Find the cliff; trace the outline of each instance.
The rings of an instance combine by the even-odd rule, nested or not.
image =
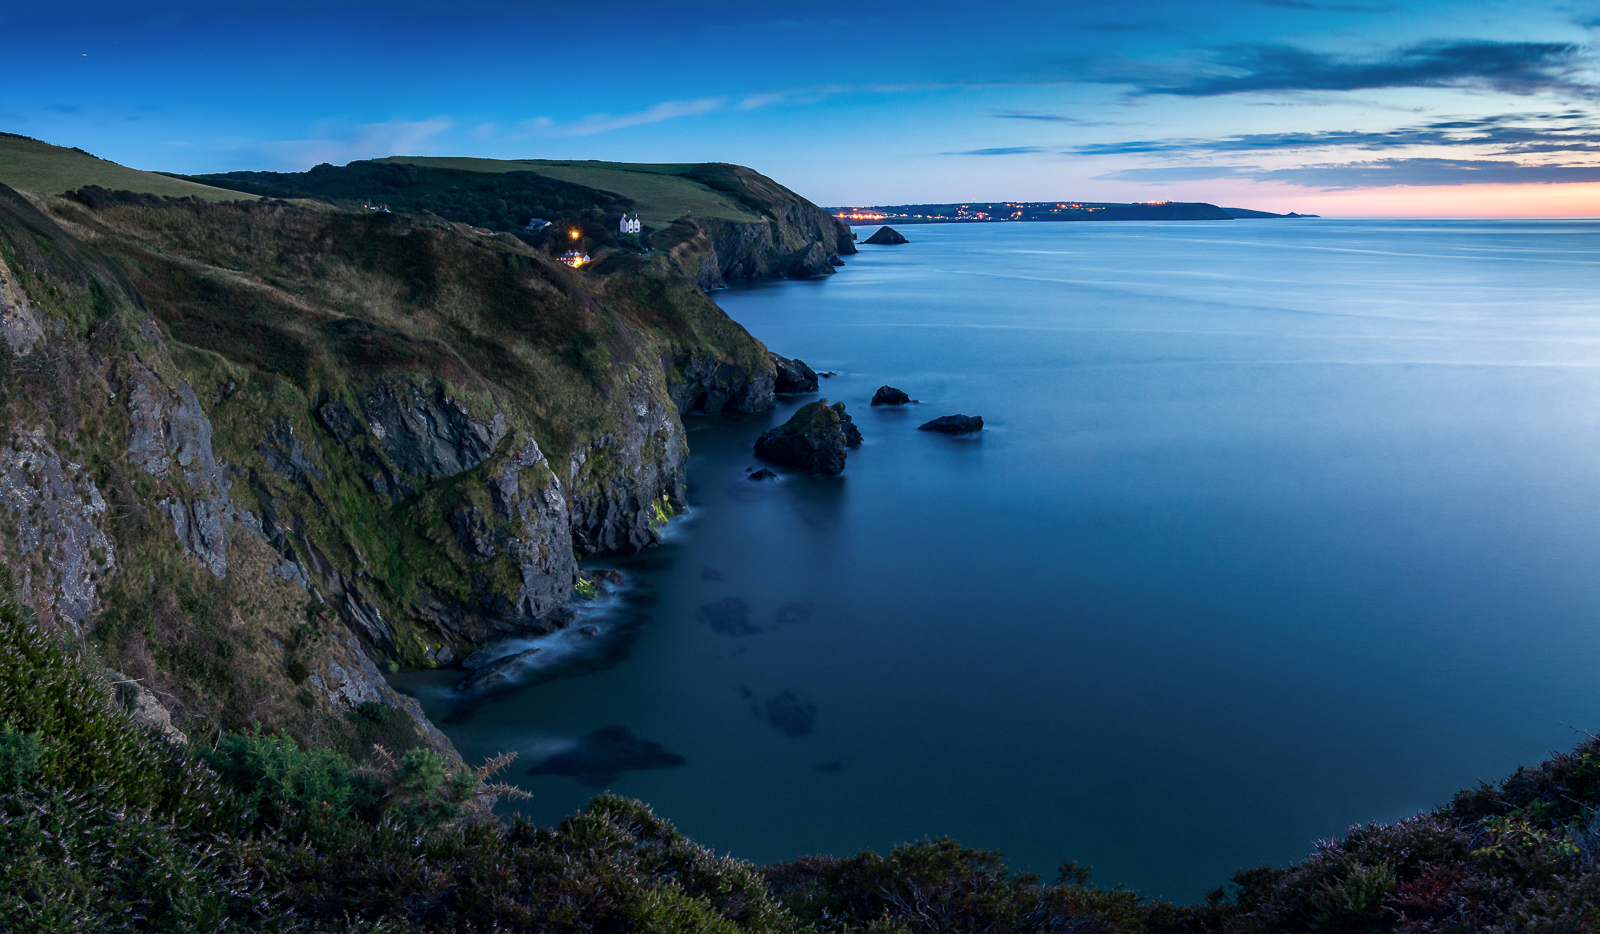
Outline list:
[[[302,173],[234,172],[195,176],[187,180],[259,196],[321,199],[351,207],[380,204],[383,209],[421,213],[511,234],[548,252],[567,249],[569,233],[578,232],[581,246],[592,253],[596,246],[666,253],[674,267],[708,290],[730,281],[761,278],[806,277],[831,274],[855,248],[848,228],[830,213],[750,168],[720,163],[673,165],[537,160],[495,160],[446,157],[393,157],[338,166],[324,164]],[[643,218],[643,236],[618,235],[617,220],[629,212]],[[527,229],[533,218],[551,222],[546,228]]]
[[[580,581],[579,557],[647,548],[684,501],[684,413],[756,410],[772,404],[773,367],[766,350],[661,256],[605,254],[597,272],[571,270],[520,239],[445,221],[274,200],[209,203],[87,188],[64,196],[0,192],[0,383],[5,401],[0,467],[0,505],[9,520],[3,555],[23,598],[45,623],[74,633],[108,666],[139,682],[189,736],[259,724],[360,754],[377,734],[393,745],[449,745],[412,702],[387,688],[376,666],[449,666],[486,641],[566,626]]]

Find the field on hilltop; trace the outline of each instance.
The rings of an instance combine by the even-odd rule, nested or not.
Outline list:
[[[618,194],[636,203],[636,209],[643,222],[652,227],[665,228],[674,220],[691,213],[697,218],[726,220],[744,223],[758,223],[763,219],[744,206],[735,198],[685,174],[701,167],[696,164],[646,164],[588,161],[539,160],[503,160],[457,157],[430,157],[396,156],[374,161],[495,173],[522,172],[530,171],[560,180]]]
[[[123,190],[170,197],[197,197],[207,201],[255,200],[253,196],[131,168],[99,158],[81,150],[57,146],[24,136],[0,132],[0,182],[14,189],[55,194],[92,185],[112,190]]]

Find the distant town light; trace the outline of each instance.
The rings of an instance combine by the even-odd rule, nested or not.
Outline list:
[[[577,230],[571,230],[570,235],[571,239],[576,240],[580,238],[580,232]]]

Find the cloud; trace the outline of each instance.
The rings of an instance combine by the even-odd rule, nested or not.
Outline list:
[[[722,108],[727,102],[723,96],[690,100],[661,102],[641,111],[629,114],[615,115],[603,113],[589,115],[573,123],[563,124],[547,123],[545,129],[552,136],[585,136],[635,126],[644,125],[682,117],[703,114]]]
[[[394,155],[414,155],[431,138],[451,128],[454,124],[448,118],[438,117],[429,120],[409,122],[399,121],[361,125],[339,134],[331,124],[314,125],[313,132],[319,134],[316,138],[259,142],[240,142],[226,148],[233,152],[265,158],[273,168],[303,170],[323,162],[342,164],[353,160],[377,158]]]
[[[1020,147],[1004,147],[940,153],[944,155],[961,155],[996,156],[1042,153],[1049,150],[1040,147],[1022,146]]]
[[[1282,8],[1320,12],[1373,13],[1391,13],[1397,10],[1392,6],[1379,7],[1355,4],[1326,4],[1311,2],[1307,0],[1248,0],[1258,5]]]
[[[1222,73],[1194,77],[1177,84],[1140,86],[1139,94],[1202,97],[1255,92],[1334,91],[1411,87],[1477,88],[1519,94],[1550,90],[1589,92],[1593,87],[1578,81],[1578,71],[1584,65],[1583,47],[1573,43],[1541,42],[1503,42],[1472,40],[1428,42],[1393,51],[1371,60],[1350,59],[1277,44],[1239,45],[1220,49],[1216,63]]]
[[[1032,121],[1061,123],[1087,127],[1112,126],[1126,126],[1131,124],[1097,121],[1090,121],[1068,116],[1054,114],[1025,111],[1000,111],[990,115],[997,118]]]
[[[1299,133],[1246,134],[1210,139],[1189,138],[1122,141],[1082,145],[1067,151],[1075,155],[1159,154],[1287,151],[1340,148],[1376,151],[1409,147],[1473,147],[1485,155],[1597,151],[1600,146],[1600,125],[1590,113],[1567,111],[1558,113],[1508,114],[1437,120],[1417,126],[1378,131],[1319,131]]]
[[[1463,160],[1416,158],[1398,158],[1358,162],[1321,164],[1287,168],[1232,165],[1126,169],[1104,175],[1098,179],[1152,183],[1223,179],[1246,179],[1258,182],[1277,182],[1326,190],[1405,186],[1450,186],[1476,184],[1544,184],[1600,181],[1600,165],[1532,165],[1502,160]]]

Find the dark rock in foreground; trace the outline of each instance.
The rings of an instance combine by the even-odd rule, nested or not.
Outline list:
[[[766,481],[778,479],[778,475],[769,468],[762,468],[752,472],[748,475],[747,479],[754,481]]]
[[[776,369],[776,376],[774,391],[779,394],[794,394],[814,392],[818,390],[818,374],[801,360],[785,358],[769,351],[768,354]]]
[[[983,430],[984,424],[981,416],[968,416],[957,414],[941,417],[920,425],[919,430],[936,432],[954,435],[973,433]]]
[[[912,401],[906,392],[890,386],[884,385],[876,391],[871,401],[871,405],[876,406],[882,405],[895,406],[908,404]]]
[[[805,701],[790,690],[786,690],[765,701],[767,719],[771,725],[788,735],[796,737],[813,733],[817,709],[816,705]]]
[[[868,244],[881,245],[896,245],[908,243],[907,239],[897,231],[887,226],[882,226],[864,242]]]
[[[529,770],[530,776],[550,774],[571,777],[592,788],[602,788],[616,780],[623,771],[678,767],[687,764],[683,757],[666,751],[660,744],[638,738],[623,726],[612,726],[598,730],[579,739],[571,749],[555,755]]]
[[[861,434],[847,414],[843,403],[830,406],[825,398],[803,406],[783,425],[763,433],[755,444],[755,454],[764,460],[804,470],[811,474],[832,476],[841,473],[845,465],[845,448],[861,443]]]

